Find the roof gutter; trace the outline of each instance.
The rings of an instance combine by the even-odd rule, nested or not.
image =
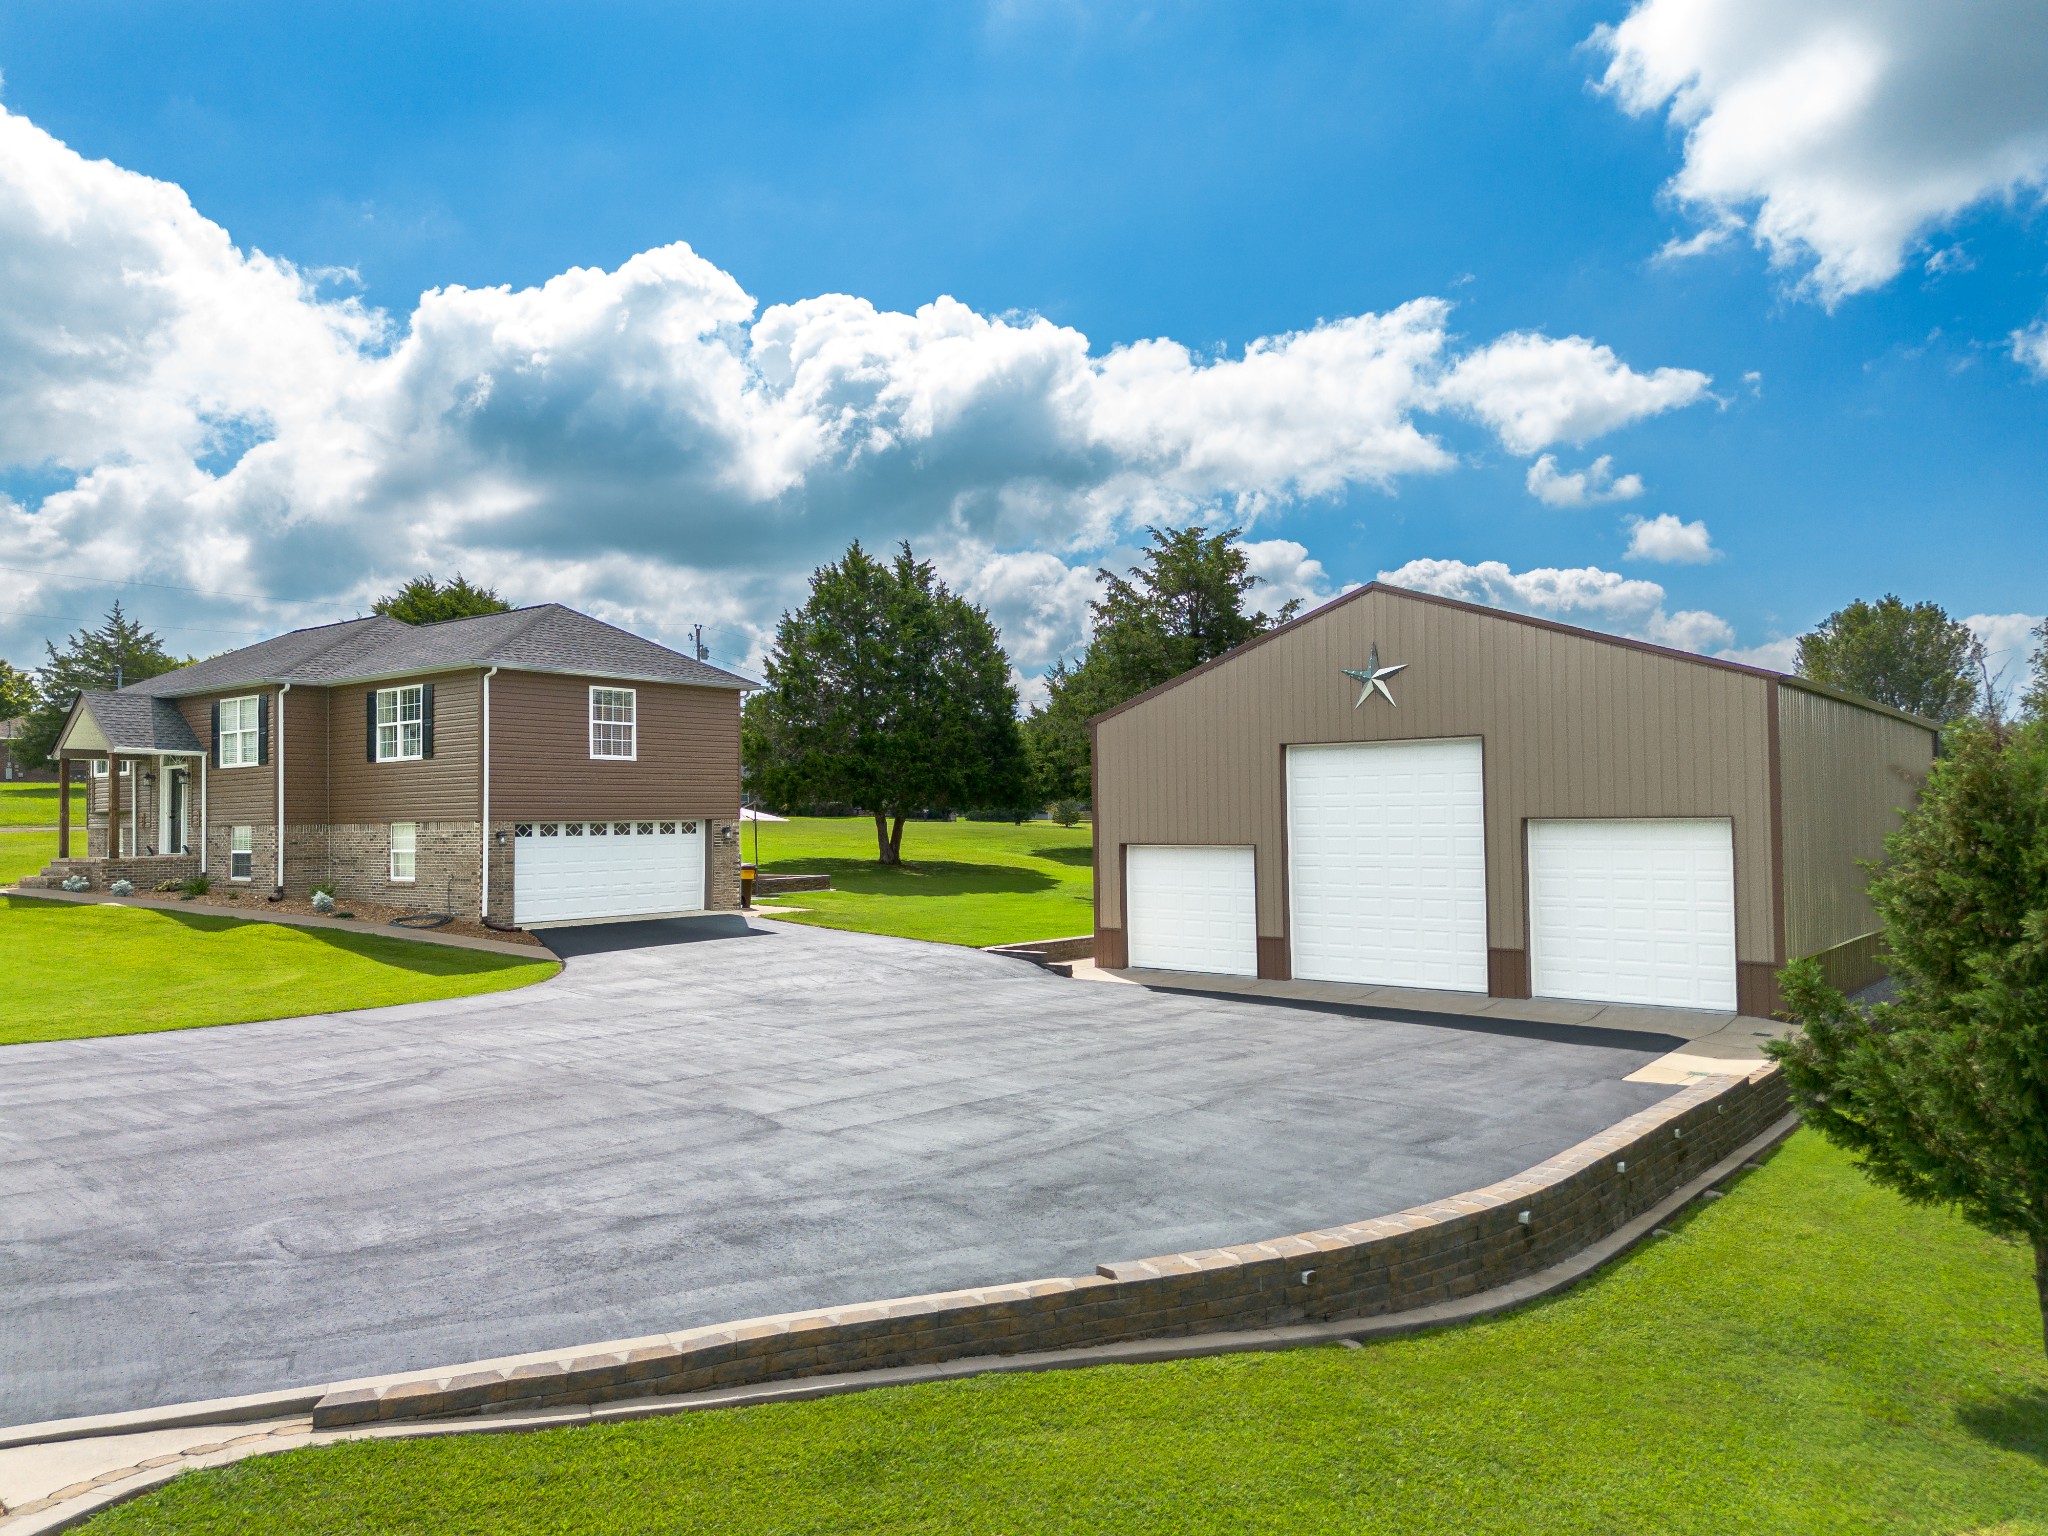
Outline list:
[[[285,843],[286,823],[285,800],[285,698],[293,685],[287,682],[282,684],[276,697],[278,706],[274,734],[276,759],[277,828],[276,851],[276,893],[282,897],[285,883]]]

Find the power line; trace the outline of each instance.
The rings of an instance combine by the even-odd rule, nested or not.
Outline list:
[[[260,594],[227,591],[126,577],[112,579],[86,576],[46,569],[0,564],[0,570],[33,575],[90,586],[111,587],[138,586],[186,592],[199,595],[290,606],[335,606],[337,599],[282,599]]]
[[[244,628],[227,629],[212,627],[167,623],[159,625],[153,624],[149,627],[187,632],[238,635],[265,634],[265,630]],[[0,616],[15,618],[26,617],[36,617],[60,622],[86,624],[96,622],[91,616],[61,615],[32,610],[0,610]]]

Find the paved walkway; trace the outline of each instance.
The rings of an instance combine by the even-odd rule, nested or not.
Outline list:
[[[1590,1031],[1538,1039],[1067,980],[979,952],[733,918],[553,931],[568,964],[561,979],[512,993],[221,1028],[5,1048],[0,1075],[0,1423],[14,1423],[327,1381],[808,1307],[1093,1269],[1098,1262],[1305,1230],[1415,1205],[1515,1173],[1669,1092],[1621,1080],[1659,1050]]]

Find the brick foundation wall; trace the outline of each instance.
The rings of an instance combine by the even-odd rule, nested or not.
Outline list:
[[[232,881],[230,851],[232,824],[214,821],[207,830],[207,874],[216,885],[236,889],[249,889],[267,892],[274,890],[276,883],[276,828],[274,823],[251,823],[252,835],[251,875],[245,883]]]
[[[85,876],[96,890],[106,890],[115,880],[128,879],[139,894],[149,894],[161,882],[175,880],[184,883],[198,875],[198,858],[194,854],[178,856],[148,856],[115,860],[80,858],[52,861],[42,874],[25,878],[18,883],[23,889],[60,888],[63,879],[74,873]]]
[[[707,845],[706,908],[716,910],[734,910],[740,906],[741,826],[738,821],[706,821]]]
[[[313,1412],[315,1429],[381,1421],[529,1410],[793,1379],[820,1374],[1379,1315],[1467,1296],[1556,1264],[1623,1226],[1774,1124],[1786,1113],[1787,1097],[1778,1070],[1766,1066],[1747,1078],[1707,1079],[1509,1180],[1432,1204],[1354,1224],[1233,1247],[1103,1264],[1096,1273],[765,1318],[604,1345],[588,1355],[531,1355],[325,1396]]]
[[[373,902],[396,906],[415,905],[468,917],[478,912],[480,869],[479,823],[464,821],[423,821],[415,823],[415,879],[407,884],[390,879],[390,829],[388,824],[336,824],[325,827],[325,874],[313,883],[328,883],[339,901]]]

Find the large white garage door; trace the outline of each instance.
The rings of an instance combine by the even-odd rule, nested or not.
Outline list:
[[[1244,976],[1257,975],[1255,865],[1250,847],[1134,845],[1125,850],[1128,958],[1130,966]]]
[[[1287,753],[1292,961],[1295,978],[1484,992],[1487,988],[1484,799],[1481,745],[1477,740],[1458,739],[1290,748]]]
[[[1532,990],[1538,996],[1726,1010],[1737,1007],[1732,824],[1725,820],[1532,820],[1528,829]]]
[[[704,907],[705,847],[703,824],[695,820],[520,822],[514,828],[514,921],[520,925],[695,911]]]

